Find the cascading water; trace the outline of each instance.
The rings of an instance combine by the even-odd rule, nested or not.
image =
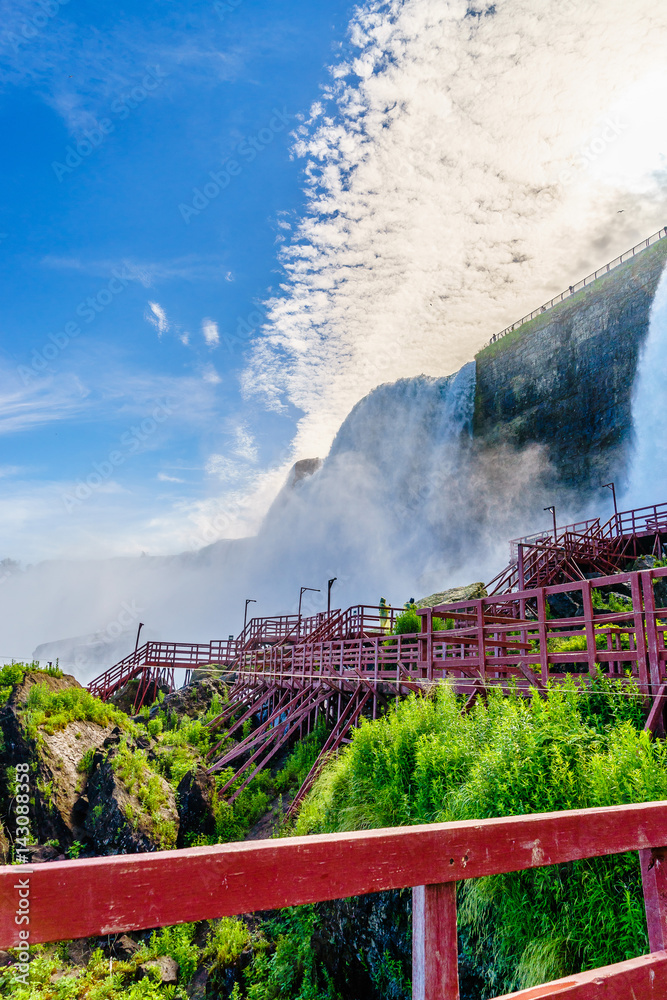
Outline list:
[[[667,269],[664,269],[651,308],[648,334],[640,356],[633,392],[632,417],[634,436],[627,486],[622,491],[620,499],[624,509],[631,509],[667,499],[667,438],[665,434],[665,403],[667,399]]]
[[[268,540],[282,535],[278,565],[271,568],[285,579],[307,567],[312,577],[338,576],[338,598],[344,604],[398,594],[401,600],[476,579],[489,579],[507,557],[507,538],[523,530],[522,508],[538,494],[542,455],[534,449],[507,457],[500,448],[490,453],[475,446],[472,435],[477,367],[473,361],[449,377],[420,376],[380,386],[359,402],[343,423],[319,472],[301,484],[265,523],[259,537]]]

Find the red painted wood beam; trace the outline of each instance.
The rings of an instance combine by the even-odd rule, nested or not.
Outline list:
[[[655,952],[667,949],[667,854],[663,848],[643,850],[639,851],[650,951]]]
[[[433,885],[413,887],[412,898],[412,1000],[459,1000],[456,882]]]
[[[667,836],[667,802],[463,822],[221,845],[155,853],[0,868],[0,948],[16,945],[19,927],[13,922],[19,901],[17,880],[29,878],[31,943],[84,937],[279,908],[411,886],[427,885],[544,866],[583,858],[663,846]]]
[[[581,973],[547,984],[531,988],[500,997],[495,1000],[591,1000],[664,1000],[667,996],[667,952],[662,952],[640,957],[618,964]]]

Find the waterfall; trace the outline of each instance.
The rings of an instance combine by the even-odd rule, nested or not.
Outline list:
[[[651,307],[648,334],[639,359],[633,392],[632,419],[634,438],[627,485],[621,494],[622,509],[629,509],[664,501],[667,497],[667,437],[665,433],[665,417],[663,409],[667,400],[667,269],[664,269]]]

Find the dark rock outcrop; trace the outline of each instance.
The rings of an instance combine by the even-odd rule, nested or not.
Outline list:
[[[146,772],[146,778],[128,788],[119,772],[117,758],[120,745],[120,737],[117,731],[107,741],[104,749],[95,753],[93,768],[86,787],[88,806],[85,817],[85,830],[97,854],[102,855],[149,852],[157,849],[175,846],[179,827],[179,818],[173,791],[167,782],[155,772]],[[155,790],[154,799],[157,804],[150,807],[142,797],[147,779],[151,781]],[[136,755],[142,748],[130,745],[129,751]]]
[[[585,288],[480,352],[476,357],[477,375],[473,437],[486,448],[501,445],[517,450],[532,444],[545,446],[555,481],[580,491],[595,488],[610,479],[623,480],[632,432],[632,393],[639,354],[648,332],[651,305],[667,256],[667,240],[661,240]]]
[[[1,820],[0,821],[0,863],[4,864],[9,862],[10,858],[10,843]]]
[[[199,768],[194,772],[190,772],[184,776],[177,788],[176,797],[180,819],[177,847],[188,846],[188,841],[199,836],[209,836],[215,833],[215,821],[213,804],[215,799],[215,786],[213,778],[203,768]]]

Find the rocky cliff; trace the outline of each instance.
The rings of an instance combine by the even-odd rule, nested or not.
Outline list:
[[[667,255],[667,239],[661,240],[545,313],[480,352],[475,360],[477,373],[473,435],[479,443],[492,447],[500,444],[518,449],[530,444],[545,445],[554,476],[564,484],[584,492],[612,478],[622,482],[628,471],[628,448],[632,438],[632,394],[640,352],[648,333],[651,307]]]

